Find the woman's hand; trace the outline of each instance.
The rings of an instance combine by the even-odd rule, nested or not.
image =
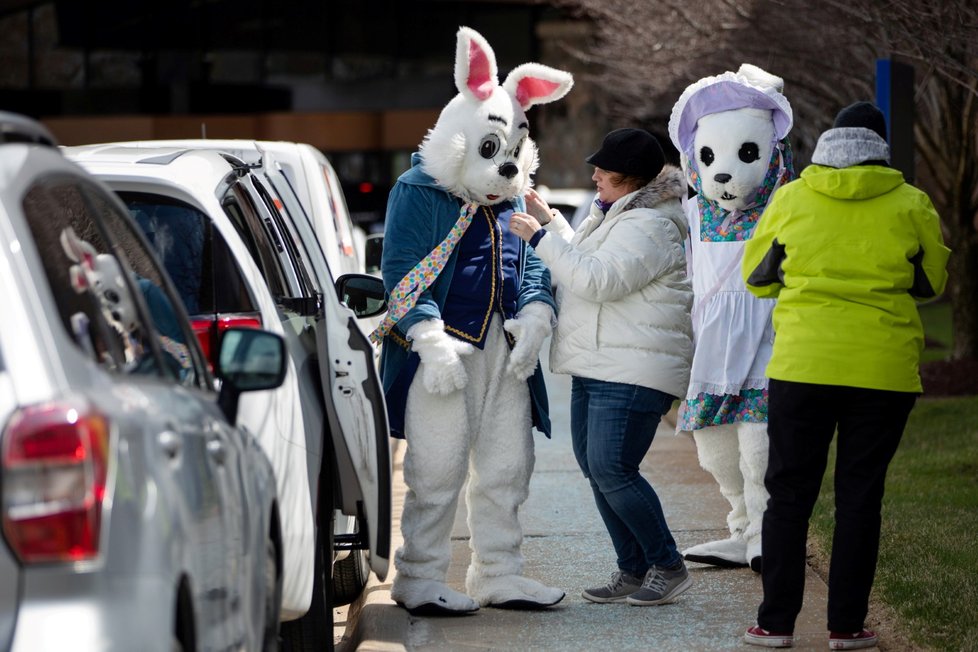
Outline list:
[[[518,212],[514,212],[510,219],[510,231],[528,243],[536,232],[542,228],[538,220],[528,213]]]
[[[533,189],[529,189],[524,197],[526,204],[527,212],[535,218],[540,225],[546,225],[551,221],[552,215],[552,210],[544,199]]]

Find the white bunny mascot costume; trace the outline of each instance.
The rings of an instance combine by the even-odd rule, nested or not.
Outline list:
[[[521,529],[517,511],[526,498],[534,460],[533,425],[549,436],[548,408],[538,354],[556,319],[548,270],[529,248],[507,228],[512,212],[525,210],[523,198],[539,161],[524,112],[533,105],[558,100],[572,88],[572,75],[533,62],[516,67],[500,86],[494,53],[481,34],[463,26],[457,34],[455,81],[459,93],[445,108],[389,196],[381,271],[390,296],[389,316],[373,335],[375,342],[383,337],[382,372],[393,434],[408,440],[403,472],[408,489],[401,522],[404,544],[396,553],[392,598],[414,614],[462,614],[487,606],[540,609],[560,602],[565,593],[522,576]],[[464,594],[445,585],[451,557],[450,537],[459,493],[466,480],[471,557]]]
[[[695,195],[684,202],[690,226],[690,255],[694,293],[693,319],[695,348],[688,394],[680,406],[677,430],[693,431],[701,466],[712,474],[732,508],[727,517],[730,538],[696,545],[683,552],[687,560],[721,566],[761,568],[761,525],[768,498],[764,483],[768,455],[766,366],[770,357],[774,334],[771,321],[774,300],[756,298],[746,290],[739,271],[745,245],[775,189],[792,178],[792,165],[787,136],[792,124],[792,110],[782,92],[783,80],[746,63],[739,70],[701,79],[686,88],[673,109],[668,130]]]

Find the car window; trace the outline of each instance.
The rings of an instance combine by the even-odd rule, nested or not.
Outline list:
[[[331,176],[330,170],[324,165],[320,165],[320,170],[325,180],[325,185],[329,199],[335,225],[338,236],[338,245],[342,255],[350,257],[355,256],[353,237],[353,226],[341,187],[335,177]]]
[[[127,260],[158,336],[164,359],[176,372],[182,383],[189,386],[203,386],[206,378],[205,365],[197,350],[190,344],[195,338],[188,321],[185,308],[179,309],[181,300],[155,253],[146,247],[146,241],[134,223],[114,202],[110,201],[93,187],[88,187],[87,191],[107,231],[112,234],[115,252]]]
[[[255,263],[258,267],[273,297],[278,298],[292,295],[278,254],[282,247],[271,239],[270,235],[266,231],[261,217],[248,194],[238,181],[230,186],[222,201],[222,206],[239,235],[247,247]]]
[[[22,206],[37,247],[45,274],[65,328],[78,348],[97,364],[112,372],[158,374],[162,371],[174,376],[183,365],[164,363],[158,353],[160,349],[155,333],[144,317],[146,304],[126,259],[120,250],[112,246],[90,200],[93,195],[82,192],[80,180],[72,177],[50,176],[36,182],[25,194]]]
[[[292,222],[288,225],[282,227],[288,229],[291,234],[300,229],[312,235],[310,238],[303,238],[297,234],[292,237],[297,243],[297,249],[301,251],[300,260],[307,276],[310,275],[309,269],[305,267],[306,262],[315,267],[315,263],[309,259],[314,256],[328,266],[320,241],[314,235],[311,219],[299,201],[292,184],[286,175],[280,172],[272,172],[265,175],[267,180],[285,205],[286,212],[292,217]],[[310,280],[315,290],[321,291],[320,284]],[[301,220],[301,224],[296,223]],[[312,251],[308,249],[314,247]]]
[[[255,191],[262,199],[268,212],[269,220],[266,225],[275,238],[281,241],[280,251],[286,258],[283,264],[294,271],[294,284],[291,289],[293,297],[307,297],[314,293],[317,284],[312,279],[304,253],[297,246],[289,220],[283,216],[287,214],[294,215],[293,219],[307,219],[288,185],[276,189],[277,196],[272,196],[264,185],[253,179]]]
[[[222,235],[214,229],[211,219],[204,213],[188,203],[165,196],[150,193],[118,192],[120,197],[141,229],[166,269],[188,313],[193,316],[209,313],[233,312],[239,313],[256,311],[255,304],[241,273]]]

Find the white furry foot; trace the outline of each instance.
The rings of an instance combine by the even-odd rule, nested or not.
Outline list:
[[[564,598],[565,592],[559,589],[546,586],[532,579],[517,575],[507,575],[503,576],[479,577],[469,577],[466,588],[481,605],[507,609],[521,609],[526,610],[541,609],[555,605]]]
[[[683,557],[688,561],[730,568],[748,566],[747,544],[741,537],[732,537],[727,539],[699,544],[683,551]]]
[[[394,601],[413,615],[425,616],[440,615],[450,616],[455,615],[463,615],[477,611],[479,607],[478,603],[467,595],[452,589],[443,583],[433,580],[406,578],[398,575],[394,580],[391,592],[391,596]]]
[[[760,534],[757,536],[752,538],[747,544],[746,555],[750,568],[757,573],[762,573],[762,551]]]

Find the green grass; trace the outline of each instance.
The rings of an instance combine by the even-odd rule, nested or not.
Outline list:
[[[897,616],[904,633],[927,650],[978,651],[978,469],[978,397],[946,399],[921,399],[912,413],[900,447],[888,473],[884,502],[880,557],[872,599],[890,607]],[[821,494],[813,516],[811,534],[817,547],[827,551],[831,544],[833,503],[832,473],[828,471],[824,480]]]

